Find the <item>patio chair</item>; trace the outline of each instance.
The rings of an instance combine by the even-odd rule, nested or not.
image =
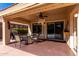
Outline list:
[[[15,35],[15,46],[16,48],[16,43],[19,43],[20,45],[20,49],[21,47],[22,42],[24,42],[24,44],[28,44],[28,40],[27,37],[19,36],[20,35]]]
[[[46,41],[46,39],[44,35],[43,34],[39,34],[39,40],[43,41],[41,42]]]
[[[39,34],[34,33],[32,36],[33,43],[34,42],[40,42],[43,41],[39,39]]]
[[[32,35],[27,35],[28,40],[28,44],[32,44],[33,42]]]

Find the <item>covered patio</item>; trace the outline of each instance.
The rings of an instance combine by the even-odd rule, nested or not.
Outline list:
[[[78,28],[79,30],[78,24],[79,26],[79,14],[78,16],[79,11],[78,6],[79,8],[79,4],[74,4],[76,3],[70,4],[66,4],[60,3],[62,4],[57,3],[57,4],[50,3],[44,4],[46,3],[40,4],[41,3],[38,3],[34,4],[17,4],[12,7],[9,8],[0,12],[0,20],[2,20],[3,26],[2,25],[3,31],[1,32],[3,32],[2,36],[3,38],[2,40],[4,47],[3,46],[0,46],[4,48],[2,48],[0,49],[2,52],[0,54],[3,55],[27,55],[42,56],[70,56],[79,55],[77,54],[78,50],[77,50],[78,48],[78,44],[77,44],[79,40],[78,41],[79,37],[79,34],[76,35],[76,33],[79,33]],[[8,22],[16,22],[20,24],[20,23],[23,24],[27,24],[28,26],[28,34],[31,35],[34,33],[36,33],[36,31],[37,30],[33,29],[33,24],[41,24],[41,27],[38,26],[39,28],[37,32],[39,32],[42,36],[43,34],[43,39],[46,39],[46,41],[37,43],[35,43],[27,45],[22,45],[22,48],[19,48],[18,45],[15,47],[15,43],[10,44],[10,31]],[[54,30],[54,34],[53,33],[53,29],[50,31],[49,27],[47,27],[49,23],[49,26],[51,22],[52,23],[51,26],[53,23],[55,29]],[[62,29],[57,28],[56,25],[60,24],[60,22],[62,26],[62,22],[63,24]],[[53,35],[54,36],[56,37],[54,39]],[[61,42],[65,42],[66,43],[61,43]],[[11,52],[9,51],[14,50]],[[51,27],[52,29],[53,27],[53,26]],[[61,38],[58,37],[61,36]],[[51,34],[52,31],[52,36]],[[60,27],[59,25],[58,27]],[[50,39],[51,37],[51,41]],[[29,38],[28,40],[30,40]]]

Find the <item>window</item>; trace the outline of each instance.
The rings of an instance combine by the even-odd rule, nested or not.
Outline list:
[[[33,29],[33,33],[41,33],[42,31],[42,25],[39,23],[35,23],[32,25]]]

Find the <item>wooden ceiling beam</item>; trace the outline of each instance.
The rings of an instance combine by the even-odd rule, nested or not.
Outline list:
[[[33,14],[40,12],[43,12],[56,9],[65,7],[75,5],[75,3],[61,3],[53,4],[51,3],[46,5],[40,7],[40,6],[36,8],[31,9],[24,11],[23,11],[19,13],[13,14],[10,16],[11,15],[5,17],[8,17],[15,18],[19,16],[20,17],[24,16],[27,15],[25,16]]]

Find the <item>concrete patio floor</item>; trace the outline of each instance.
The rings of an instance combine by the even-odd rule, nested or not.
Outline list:
[[[66,43],[63,43],[51,41],[46,41],[44,42],[36,43],[28,45],[22,45],[21,49],[19,46],[19,45],[18,43],[16,47],[15,48],[15,44],[12,44],[5,46],[0,45],[0,55],[3,56],[7,56],[5,55],[12,56],[74,56],[73,52],[71,50],[67,45]]]

